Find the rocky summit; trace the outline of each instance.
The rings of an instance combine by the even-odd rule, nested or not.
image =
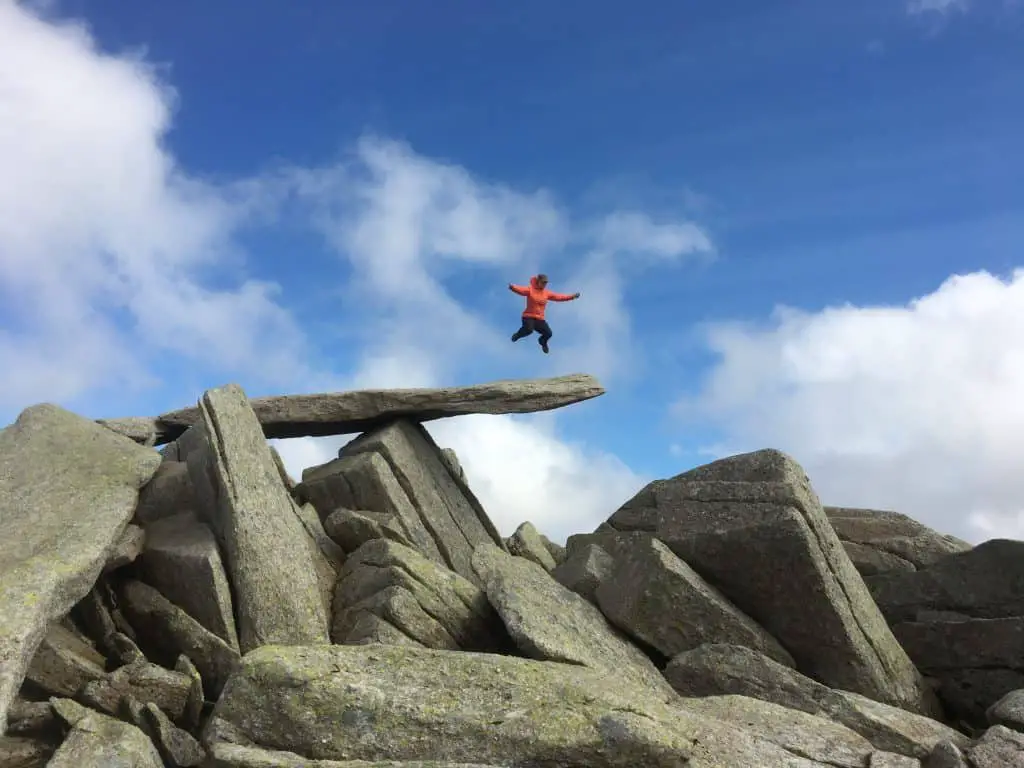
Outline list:
[[[466,414],[530,412],[582,404],[604,392],[594,377],[577,375],[545,380],[504,381],[459,388],[362,391],[252,399],[235,383],[201,393],[196,406],[158,416],[94,420],[47,403],[28,407],[0,436],[0,766],[279,768],[812,768],[1007,768],[1024,765],[1024,541],[992,540],[974,547],[895,512],[823,506],[797,460],[773,448],[726,458],[651,484],[607,512],[605,522],[558,545],[526,519],[508,538],[499,535],[453,451],[436,444],[422,422]],[[268,438],[355,433],[333,461],[290,478]]]

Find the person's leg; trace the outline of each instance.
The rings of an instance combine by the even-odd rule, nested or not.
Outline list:
[[[524,316],[522,319],[522,323],[520,329],[516,333],[512,335],[511,340],[514,342],[519,340],[519,339],[527,336],[534,332],[534,324],[535,320],[532,318]]]
[[[543,320],[538,320],[536,323],[536,329],[540,335],[539,339],[539,343],[544,353],[548,353],[548,342],[552,335],[552,331],[548,323]]]

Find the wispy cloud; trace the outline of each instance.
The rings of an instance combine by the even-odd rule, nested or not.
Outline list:
[[[907,7],[908,13],[914,15],[934,13],[935,14],[945,15],[955,11],[966,12],[969,7],[968,0],[909,0]]]

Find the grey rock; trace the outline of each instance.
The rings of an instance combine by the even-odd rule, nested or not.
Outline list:
[[[151,702],[145,705],[144,716],[149,728],[152,738],[167,766],[174,768],[191,768],[201,765],[206,756],[205,751],[197,740],[189,733],[175,726],[164,712],[157,706]]]
[[[142,662],[122,667],[103,679],[88,683],[81,692],[81,700],[90,706],[112,716],[118,716],[123,700],[130,697],[143,705],[152,702],[167,712],[176,720],[180,721],[186,709],[191,691],[192,681],[189,677],[148,662]]]
[[[164,518],[194,511],[198,505],[187,462],[164,460],[153,477],[140,492],[135,518],[141,525],[145,526]]]
[[[282,483],[290,493],[296,488],[296,482],[289,474],[283,460],[278,451],[272,444],[270,448],[271,455],[278,470]]]
[[[908,561],[889,552],[867,545],[846,541],[842,541],[844,548],[859,573],[864,577],[882,574],[892,571],[915,571],[916,567]]]
[[[460,646],[442,624],[426,612],[410,591],[398,586],[389,586],[338,612],[332,625],[332,638],[337,642],[345,643],[357,620],[363,613],[370,613],[383,619],[409,637],[426,647],[440,649],[459,650]]]
[[[506,541],[507,551],[516,556],[523,557],[536,563],[549,572],[553,571],[557,564],[537,529],[528,521],[521,524],[512,535]]]
[[[331,646],[311,647],[264,647],[248,654],[215,707],[203,736],[214,755],[225,741],[286,751],[311,760],[473,761],[493,765],[679,768],[711,768],[715,766],[771,766],[779,768],[821,766],[735,726],[673,706],[652,690],[632,687],[620,678],[578,666],[467,652],[449,652],[394,646]]]
[[[597,587],[595,594],[598,607],[611,622],[625,632],[669,658],[708,643],[728,643],[750,647],[789,667],[794,665],[793,659],[780,644],[752,619],[742,612],[662,543],[647,533],[618,534],[625,541],[617,548],[612,576]]]
[[[591,542],[568,550],[565,560],[552,571],[552,577],[561,584],[596,605],[596,590],[600,585],[611,577],[614,566],[611,556],[599,546]]]
[[[226,681],[239,660],[239,653],[206,629],[184,611],[169,601],[155,589],[139,581],[130,580],[123,584],[119,592],[123,609],[134,625],[138,627],[140,644],[146,649],[147,656],[163,666],[171,668],[181,654],[187,655],[201,673],[207,697],[213,701],[219,696]]]
[[[281,480],[256,416],[242,389],[235,384],[205,392],[200,402],[201,418],[209,438],[219,503],[215,531],[222,532],[226,564],[234,590],[240,648],[245,652],[268,643],[328,643],[328,619],[302,522],[293,511],[291,499]]]
[[[269,750],[227,742],[217,742],[210,755],[212,768],[504,768],[503,766],[428,760],[396,761],[362,761],[310,760],[294,753],[277,750]]]
[[[989,707],[986,713],[986,718],[991,725],[1001,725],[1020,732],[1024,732],[1024,689],[1017,689],[1009,692]]]
[[[201,674],[189,658],[182,654],[177,660],[174,667],[175,671],[189,679],[190,685],[188,696],[179,722],[182,727],[189,731],[195,731],[200,727],[205,698]]]
[[[511,637],[522,653],[531,658],[586,666],[640,686],[648,687],[668,699],[676,698],[674,692],[648,657],[610,624],[600,611],[584,599],[559,584],[541,567],[530,561],[510,555],[491,544],[476,548],[473,559],[489,601],[501,617]]]
[[[1000,725],[996,725],[989,728],[978,741],[966,751],[966,757],[972,768],[1008,768],[1012,766],[1024,766],[1024,735]]]
[[[156,748],[148,737],[137,727],[100,713],[84,708],[67,699],[54,699],[54,706],[60,715],[66,719],[71,727],[70,733],[48,763],[46,768],[82,768],[86,766],[101,766],[105,768],[165,768]]]
[[[146,657],[133,640],[127,636],[120,632],[114,632],[108,639],[115,660],[119,666],[123,666],[146,661]]]
[[[770,702],[835,721],[862,735],[877,749],[919,758],[926,757],[936,744],[945,740],[965,746],[969,741],[966,736],[935,720],[872,700],[855,693],[831,689],[747,647],[713,644],[683,653],[673,658],[664,671],[665,677],[680,695],[687,697],[739,695]]]
[[[877,604],[891,624],[913,620],[920,610],[951,611],[977,618],[1003,618],[1024,615],[1024,541],[993,539],[961,553],[949,555],[923,569],[912,572],[891,572],[866,578],[866,582]]]
[[[539,533],[541,540],[554,560],[556,565],[560,564],[565,560],[567,552],[565,547],[555,542],[542,533]]]
[[[48,763],[56,748],[53,744],[46,740],[31,737],[9,736],[0,736],[0,766],[7,768],[44,768]]]
[[[154,474],[161,460],[158,453],[52,404],[42,404],[25,409],[13,424],[0,431],[0,519],[4,535],[0,539],[0,734],[6,726],[7,709],[19,689],[32,658],[52,621],[66,615],[92,588],[106,560],[132,516],[140,489]]]
[[[909,757],[889,752],[877,751],[870,755],[866,768],[921,768],[921,761],[916,758]]]
[[[309,503],[301,504],[294,503],[293,507],[307,532],[314,542],[335,573],[340,569],[344,562],[347,550],[342,547],[331,537],[326,529],[325,521],[321,521],[315,506]]]
[[[581,402],[604,394],[604,389],[594,377],[586,374],[573,374],[545,379],[502,380],[462,387],[367,390],[253,398],[252,407],[267,438],[289,438],[309,436],[324,436],[368,432],[398,418],[409,418],[419,422],[460,415],[530,413],[555,409]],[[177,439],[189,427],[201,421],[198,409],[191,407],[162,414],[152,420],[153,426],[138,417],[102,420],[104,426],[127,436],[151,440],[158,445]]]
[[[105,659],[98,651],[82,638],[59,623],[52,623],[32,659],[25,678],[48,695],[72,697],[87,683],[105,676]]]
[[[937,702],[890,629],[841,544],[801,466],[782,451],[763,450],[716,461],[669,479],[652,482],[607,520],[612,529],[649,531],[765,629],[790,652],[802,672],[832,687],[854,691],[883,702],[928,714],[939,713]]]
[[[344,638],[338,643],[347,645],[378,644],[401,645],[423,648],[427,646],[413,638],[383,618],[367,610],[353,612],[348,621],[349,629]]]
[[[803,757],[838,768],[863,768],[875,750],[867,739],[848,728],[817,716],[769,702],[738,695],[724,695],[685,700],[683,704],[688,711],[723,721],[740,727]]]
[[[72,609],[69,614],[84,631],[87,635],[104,653],[109,654],[113,652],[110,642],[111,636],[118,632],[118,628],[113,617],[110,600],[110,589],[106,580],[101,577],[93,587]]]
[[[108,428],[122,436],[126,437],[139,444],[151,447],[157,445],[158,433],[158,426],[155,418],[149,417],[128,417],[113,419],[97,419],[97,423]]]
[[[324,522],[324,527],[328,535],[347,553],[354,552],[366,543],[378,539],[387,539],[408,546],[412,546],[400,521],[395,515],[364,510],[353,510],[341,508],[331,513]]]
[[[422,426],[402,419],[374,432],[363,434],[343,447],[341,457],[347,457],[369,452],[378,454],[385,459],[425,527],[430,533],[447,567],[473,582],[477,578],[470,562],[474,548],[483,544],[493,544],[504,550],[504,542],[474,494],[463,484],[457,482],[443,458],[440,449]],[[390,512],[387,508],[366,507],[375,511]]]
[[[466,481],[466,475],[459,459],[453,448],[442,448],[442,454],[444,459],[453,475],[461,480]]]
[[[103,567],[102,573],[108,573],[134,562],[141,553],[145,545],[145,531],[137,525],[129,524],[123,531],[119,540]]]
[[[922,761],[922,768],[968,768],[966,761],[959,747],[951,742],[946,741],[936,744],[931,754]]]
[[[209,527],[201,522],[190,512],[159,519],[148,527],[148,540],[140,562],[142,577],[172,602],[183,609],[204,627],[235,649],[239,647],[232,606],[231,590],[215,537]]]
[[[54,735],[56,731],[56,718],[50,704],[45,701],[29,701],[21,699],[16,699],[9,708],[7,734],[11,735],[31,737],[45,737]]]
[[[313,567],[322,607],[325,615],[328,619],[328,632],[330,619],[333,614],[333,595],[339,569],[344,560],[344,554],[333,540],[328,537],[314,507],[310,504],[299,505],[292,499],[291,506],[293,513],[302,526],[302,539]]]

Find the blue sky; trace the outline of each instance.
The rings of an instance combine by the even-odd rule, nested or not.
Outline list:
[[[550,417],[448,421],[430,430],[461,453],[473,483],[506,534],[527,517],[555,536],[592,528],[649,479],[672,475],[723,453],[769,446],[787,449],[805,466],[825,503],[893,507],[968,539],[1024,533],[1024,484],[1011,457],[1024,451],[1024,362],[1018,349],[1024,322],[1021,246],[1024,241],[1024,5],[1010,0],[867,0],[860,2],[607,3],[327,2],[118,3],[113,0],[60,0],[0,10],[0,165],[9,169],[0,188],[0,368],[13,372],[0,405],[7,422],[30,403],[48,399],[94,417],[160,412],[194,401],[205,388],[236,380],[252,395],[361,386],[441,385],[592,370],[607,384],[606,397]],[[579,302],[551,307],[552,355],[543,357],[532,340],[509,344],[523,302],[504,288],[539,269],[550,273],[555,290],[583,291]],[[293,472],[331,456],[339,440],[281,443]]]

